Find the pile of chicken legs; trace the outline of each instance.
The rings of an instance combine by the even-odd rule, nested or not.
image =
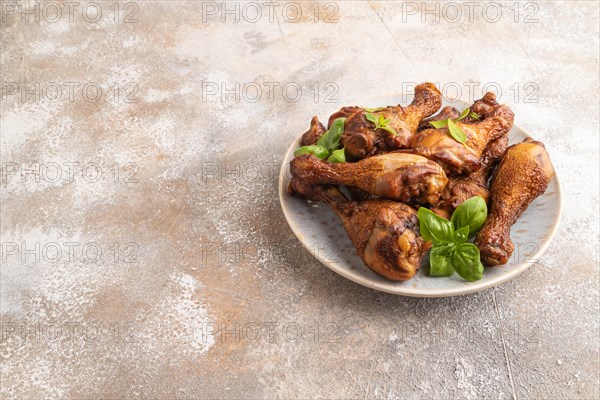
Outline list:
[[[414,277],[431,244],[420,236],[417,208],[423,206],[446,218],[464,201],[474,196],[482,196],[488,204],[488,218],[475,240],[485,266],[490,267],[507,263],[514,247],[510,237],[510,228],[534,199],[545,192],[554,171],[543,144],[529,138],[508,148],[508,134],[513,125],[514,115],[508,106],[498,104],[494,93],[488,93],[471,105],[472,114],[454,123],[467,135],[464,144],[454,139],[447,128],[435,128],[430,122],[458,118],[461,111],[447,106],[440,111],[442,96],[433,83],[424,83],[416,86],[413,102],[407,106],[390,106],[368,111],[377,116],[384,116],[393,130],[378,128],[366,118],[367,110],[355,106],[342,108],[329,117],[328,127],[338,118],[346,118],[340,145],[344,147],[347,163],[331,163],[309,154],[297,156],[290,163],[291,178],[289,193],[329,205],[342,221],[347,233],[365,264],[375,272],[390,280],[403,281]],[[301,140],[301,146],[314,145],[327,130],[315,115]],[[343,194],[342,186],[350,196]]]

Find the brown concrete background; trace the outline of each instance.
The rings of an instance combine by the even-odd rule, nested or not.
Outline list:
[[[263,15],[258,21],[246,2],[227,2],[231,14],[224,13],[221,2],[166,1],[77,3],[70,16],[64,3],[2,2],[0,63],[3,93],[0,124],[2,167],[1,215],[2,260],[0,276],[2,339],[0,343],[0,398],[536,398],[587,399],[599,397],[598,164],[598,3],[593,1],[508,2],[498,6],[476,1],[471,15],[466,5],[457,3],[461,16],[443,3],[426,2],[433,14],[424,14],[421,2],[346,1],[277,3],[270,19],[269,6],[259,2]],[[329,271],[304,250],[288,228],[278,205],[276,174],[284,151],[316,113],[324,118],[349,101],[380,94],[403,92],[403,83],[438,82],[448,96],[460,87],[463,99],[481,95],[482,86],[493,87],[516,112],[516,123],[546,144],[562,182],[564,213],[556,239],[541,260],[521,276],[493,289],[461,298],[417,299],[387,295],[357,285]],[[232,89],[239,82],[238,98],[221,90],[222,82]],[[257,86],[263,96],[254,102]]]

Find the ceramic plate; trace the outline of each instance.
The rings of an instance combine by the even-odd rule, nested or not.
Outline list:
[[[314,203],[309,204],[306,200],[288,195],[287,188],[290,179],[289,166],[294,150],[299,147],[300,136],[291,145],[284,158],[280,174],[279,185],[280,200],[284,214],[291,229],[303,245],[322,263],[339,274],[353,281],[370,288],[400,295],[423,297],[438,297],[459,295],[479,291],[504,282],[523,272],[538,260],[550,244],[558,226],[561,212],[561,195],[559,182],[556,173],[544,194],[533,201],[517,222],[511,229],[511,237],[515,246],[513,255],[507,264],[500,267],[486,268],[482,279],[475,282],[466,282],[456,274],[451,277],[442,277],[434,278],[427,276],[428,269],[428,257],[424,259],[423,265],[414,278],[404,282],[389,281],[373,272],[363,263],[345,232],[341,222],[328,206]],[[402,95],[394,95],[374,98],[352,103],[366,107],[373,107],[406,103],[401,101]],[[515,125],[509,133],[510,144],[521,142],[528,134]],[[451,105],[462,110],[470,105],[460,100],[445,100],[443,106]],[[308,126],[301,126],[298,131],[303,132]]]

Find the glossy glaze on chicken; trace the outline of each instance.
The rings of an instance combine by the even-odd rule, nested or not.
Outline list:
[[[290,171],[292,175],[308,184],[324,184],[343,185],[356,187],[377,196],[409,203],[424,204],[435,204],[438,200],[448,181],[443,169],[436,163],[417,155],[397,153],[387,153],[365,159],[355,163],[331,163],[321,160],[313,155],[302,155],[293,159],[290,164]]]
[[[543,144],[529,139],[508,148],[508,134],[513,125],[514,115],[508,106],[499,104],[494,94],[488,93],[470,106],[470,115],[450,106],[441,109],[441,95],[431,82],[416,86],[414,100],[408,107],[390,106],[377,109],[366,109],[358,106],[344,107],[330,116],[327,128],[338,118],[346,118],[341,139],[347,162],[329,162],[308,154],[296,156],[289,165],[292,178],[289,190],[291,194],[328,204],[341,219],[347,233],[365,264],[375,272],[391,280],[407,280],[414,276],[431,244],[420,237],[419,223],[415,209],[423,206],[448,219],[459,205],[473,196],[480,196],[488,203],[490,214],[474,242],[480,250],[481,260],[487,266],[506,264],[511,254],[513,246],[510,237],[510,228],[533,200],[544,192],[554,172]],[[301,137],[302,146],[315,145],[328,129],[313,116],[309,130]],[[450,134],[447,127],[435,128],[430,122],[453,120],[466,137],[463,144]],[[382,115],[392,129],[377,129],[372,120]],[[353,199],[348,199],[337,187],[347,187]]]
[[[424,156],[436,162],[442,166],[448,175],[453,176],[467,175],[483,167],[481,160],[483,151],[491,141],[507,135],[513,125],[514,115],[507,106],[498,104],[495,97],[492,93],[488,93],[485,97],[474,104],[472,108],[480,110],[479,120],[463,120],[455,123],[466,135],[466,141],[464,145],[453,138],[449,133],[448,127],[437,129],[433,128],[421,130],[412,138],[408,152]]]
[[[345,107],[331,116],[329,120],[329,127],[336,118],[347,118],[341,142],[346,151],[347,160],[358,160],[381,153],[409,147],[412,137],[416,133],[420,123],[423,119],[432,115],[440,108],[442,100],[441,92],[431,83],[426,83],[415,86],[414,101],[407,108],[399,105],[383,107],[369,112],[376,117],[382,116],[390,120],[389,125],[396,133],[395,134],[383,129],[376,129],[375,125],[367,119],[366,115],[369,111],[359,107]]]
[[[423,257],[431,245],[419,235],[419,223],[416,210],[401,202],[379,199],[360,201],[350,201],[336,187],[321,185],[309,185],[294,177],[290,183],[289,189],[290,193],[303,196],[312,201],[322,202],[330,206],[341,220],[346,231],[361,258],[367,266],[380,275],[392,280],[399,281],[407,280],[413,277],[419,268]]]
[[[478,235],[475,242],[481,253],[482,261],[488,266],[495,266],[507,263],[513,251],[514,246],[510,238],[510,228],[527,208],[532,201],[546,191],[548,185],[554,174],[554,170],[544,144],[529,138],[518,144],[509,147],[498,168],[491,185],[491,210],[485,223]]]

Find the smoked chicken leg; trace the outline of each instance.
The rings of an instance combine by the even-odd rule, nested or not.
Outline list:
[[[343,185],[356,187],[375,195],[408,203],[435,204],[438,200],[448,180],[443,170],[434,162],[417,155],[398,153],[387,153],[362,160],[355,163],[329,163],[309,154],[296,157],[290,162],[290,171],[292,176],[300,179],[304,183],[310,185],[320,184]]]
[[[421,155],[439,163],[450,176],[469,174],[482,167],[480,160],[483,151],[491,141],[507,134],[512,127],[514,119],[514,114],[507,106],[498,104],[495,100],[495,94],[487,93],[484,98],[475,102],[472,108],[481,112],[479,121],[467,118],[455,124],[466,134],[466,144],[464,145],[453,138],[449,133],[448,128],[434,129],[426,129],[419,132],[413,137],[410,146],[410,150],[401,151]]]
[[[372,270],[385,278],[396,281],[404,281],[412,278],[420,267],[423,256],[431,246],[430,242],[425,242],[419,232],[419,223],[416,211],[408,205],[394,201],[377,199],[358,202],[348,200],[338,189],[332,186],[308,185],[294,177],[290,182],[289,191],[293,194],[299,194],[313,201],[318,201],[328,204],[342,221],[345,229],[363,262]]]
[[[508,146],[508,136],[502,136],[490,142],[483,152],[481,159],[482,168],[467,176],[455,178],[449,178],[449,182],[443,191],[439,200],[431,209],[435,213],[447,219],[449,219],[456,208],[466,200],[474,196],[481,196],[487,203],[489,198],[489,193],[487,183],[496,166],[498,161],[505,152]]]
[[[429,118],[423,119],[420,123],[418,127],[418,132],[423,130],[432,128],[431,122],[458,118],[460,115],[460,111],[454,107],[446,106],[437,114]]]
[[[498,167],[491,186],[490,193],[491,210],[485,223],[476,238],[475,243],[479,249],[483,263],[488,266],[505,265],[512,254],[514,246],[510,238],[510,228],[527,208],[534,199],[544,193],[555,172],[543,144],[529,138],[508,148]]]
[[[367,119],[365,109],[357,107],[345,107],[331,116],[329,120],[329,127],[336,118],[347,117],[341,142],[348,160],[359,160],[380,153],[408,147],[412,137],[416,133],[420,122],[437,111],[441,107],[442,95],[433,83],[424,83],[416,86],[413,102],[408,107],[396,106],[390,106],[372,111],[371,114],[377,118],[381,116],[389,120],[388,126],[397,134],[381,128],[375,129],[376,125]]]
[[[322,123],[320,123],[317,116],[313,116],[310,126],[309,130],[305,132],[302,136],[300,146],[307,146],[316,144],[320,138],[326,131],[326,130]]]

